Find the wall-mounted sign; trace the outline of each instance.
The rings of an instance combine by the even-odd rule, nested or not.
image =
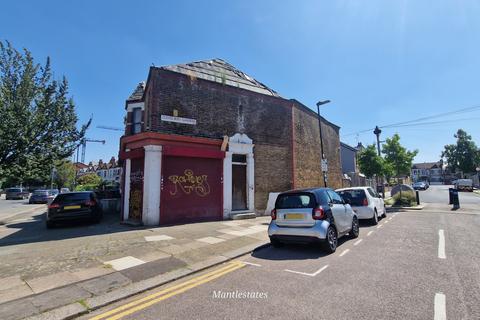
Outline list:
[[[161,121],[172,122],[185,124],[196,125],[196,119],[185,118],[181,117],[171,116],[165,115],[161,115]]]

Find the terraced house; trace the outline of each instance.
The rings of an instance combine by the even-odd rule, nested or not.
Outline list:
[[[123,162],[123,219],[142,222],[147,225],[169,224],[196,221],[228,219],[233,215],[247,212],[264,213],[270,193],[296,188],[323,186],[318,115],[297,100],[284,98],[275,91],[224,61],[219,59],[182,64],[150,68],[146,82],[141,82],[126,102],[127,119],[125,133],[120,142],[120,157]],[[325,154],[328,160],[328,183],[332,188],[341,187],[341,178],[339,127],[321,117]]]

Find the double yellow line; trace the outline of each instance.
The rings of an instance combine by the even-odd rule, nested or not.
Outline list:
[[[189,290],[202,284],[213,280],[245,266],[245,264],[239,261],[232,261],[225,266],[208,273],[201,275],[179,284],[165,289],[140,299],[131,302],[91,318],[89,320],[102,320],[100,319],[115,320],[120,319],[126,316],[146,308],[171,297]]]

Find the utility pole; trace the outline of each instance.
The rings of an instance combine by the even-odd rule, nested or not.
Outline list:
[[[376,126],[374,131],[372,132],[376,135],[377,143],[377,148],[378,156],[381,157],[380,144],[380,135],[382,131],[378,126]],[[383,176],[381,177],[381,189],[383,197],[384,199],[385,197],[385,193],[383,180]],[[380,184],[379,181],[379,177],[377,175],[377,189]]]
[[[326,100],[324,101],[320,101],[316,103],[317,107],[318,120],[319,124],[320,144],[321,148],[321,167],[323,176],[324,186],[326,189],[327,185],[327,177],[328,165],[327,160],[325,157],[323,143],[322,129],[320,111],[320,106],[325,104],[330,103],[330,100]]]

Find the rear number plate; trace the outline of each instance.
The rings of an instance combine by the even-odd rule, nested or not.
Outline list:
[[[76,205],[72,206],[66,206],[65,205],[64,210],[68,210],[79,209],[82,207],[79,205]]]
[[[290,214],[285,214],[285,219],[288,220],[300,220],[304,218],[304,215],[299,213],[288,213]]]

